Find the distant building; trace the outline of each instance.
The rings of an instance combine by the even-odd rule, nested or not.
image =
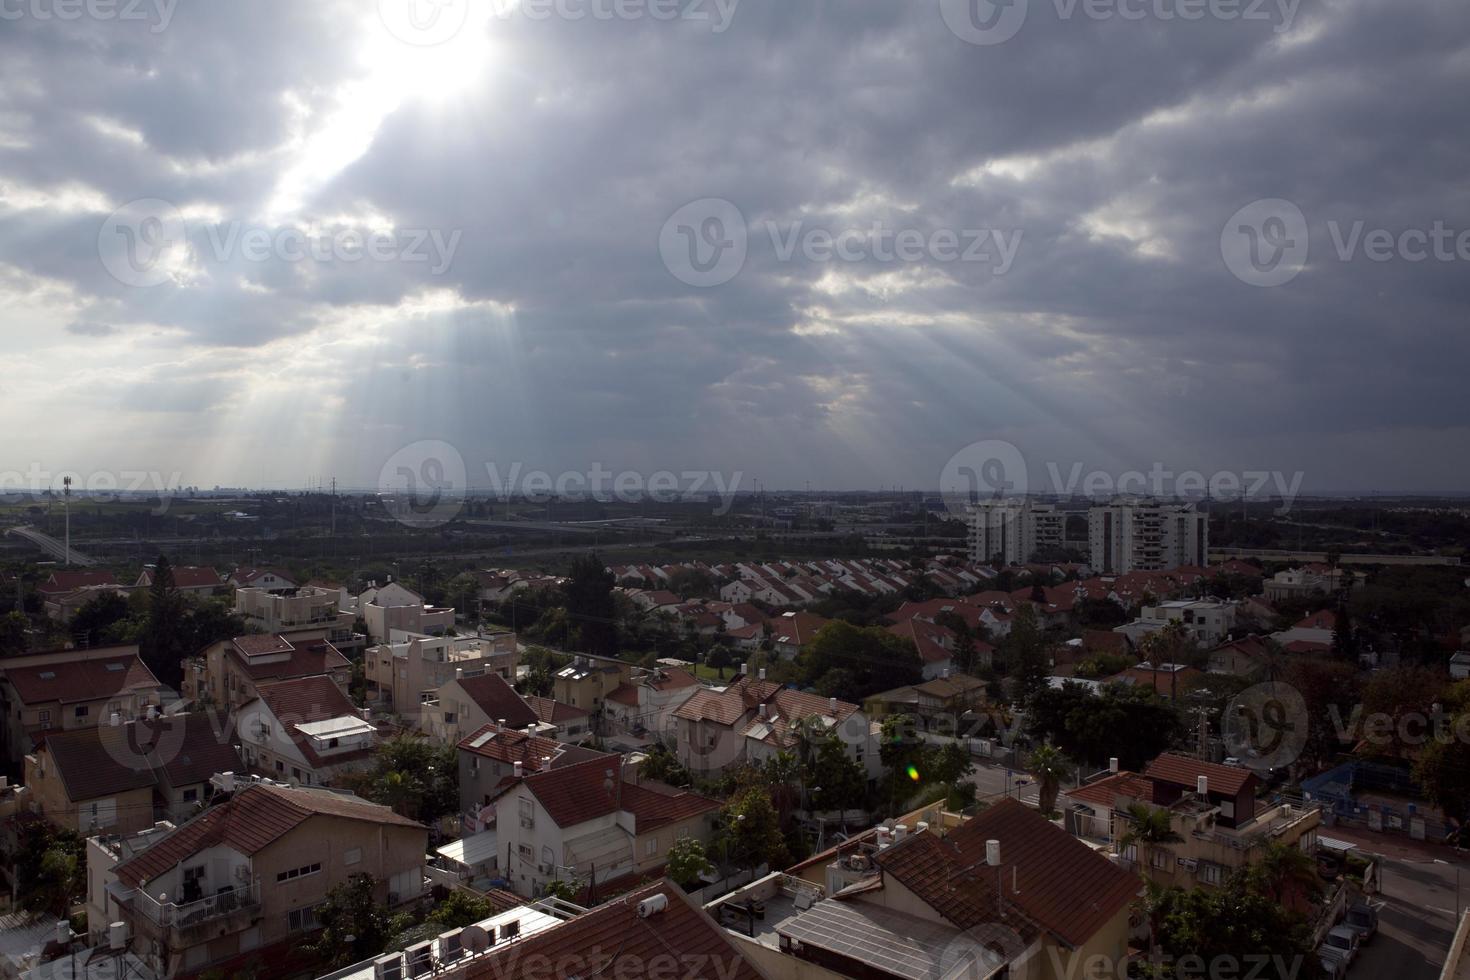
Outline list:
[[[364,672],[369,696],[411,724],[418,725],[426,701],[431,700],[437,690],[459,677],[467,678],[482,674],[495,674],[502,678],[514,679],[519,656],[516,635],[507,631],[494,631],[475,636],[440,636],[394,631],[389,642],[370,647],[364,656]]]
[[[235,713],[242,750],[246,763],[261,775],[296,786],[320,786],[332,784],[342,773],[370,766],[380,738],[377,729],[329,677],[318,675],[258,685],[256,698],[242,705]]]
[[[1090,567],[1101,575],[1122,574],[1137,571],[1162,571],[1182,566],[1201,566],[1206,564],[1208,552],[1208,516],[1191,503],[1169,504],[1144,499],[1120,498],[1108,504],[1091,506],[1088,513],[1090,552]]]
[[[210,567],[182,566],[171,566],[171,571],[175,590],[180,592],[208,596],[224,590],[226,583],[218,571]],[[144,567],[133,588],[146,589],[151,588],[154,582],[155,566],[149,565]]]
[[[1053,505],[1021,497],[982,501],[969,505],[969,559],[976,564],[988,564],[998,559],[1004,565],[1024,565],[1036,552],[1063,548],[1067,513],[1059,510]]]
[[[259,588],[239,588],[235,595],[235,611],[250,626],[267,633],[290,634],[308,631],[322,631],[328,640],[340,650],[360,648],[364,640],[353,633],[354,615],[340,609],[341,594],[339,590],[310,587],[304,587],[287,592],[274,592]]]
[[[237,708],[256,697],[259,684],[325,674],[345,695],[350,679],[351,663],[327,638],[324,630],[285,634],[249,634],[210,644],[199,657],[184,661],[183,696],[231,709]]]

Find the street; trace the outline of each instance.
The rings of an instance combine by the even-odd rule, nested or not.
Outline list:
[[[993,802],[1008,795],[1035,806],[1038,799],[1038,789],[1034,777],[1020,770],[1009,770],[1001,765],[978,761],[972,765],[967,781],[976,785],[978,801]],[[1020,784],[1020,780],[1026,780],[1024,785]]]
[[[1350,972],[1352,976],[1401,980],[1436,980],[1439,976],[1455,931],[1457,898],[1457,866],[1383,858],[1382,891],[1373,901],[1385,903],[1379,910],[1380,921],[1378,934],[1363,950]],[[1461,869],[1460,879],[1469,878]]]

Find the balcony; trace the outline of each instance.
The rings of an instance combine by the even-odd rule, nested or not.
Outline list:
[[[140,929],[150,932],[174,945],[189,946],[218,935],[222,931],[233,931],[245,928],[257,917],[261,906],[258,884],[238,885],[188,903],[160,902],[140,890],[133,895],[133,907],[138,913]]]

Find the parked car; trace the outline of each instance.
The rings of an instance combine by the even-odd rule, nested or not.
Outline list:
[[[1346,964],[1341,960],[1331,955],[1321,954],[1319,960],[1322,975],[1329,980],[1342,980],[1346,974]]]
[[[1350,966],[1357,956],[1359,944],[1358,934],[1353,928],[1339,925],[1330,930],[1318,950],[1319,955],[1327,955],[1340,959],[1345,967]]]
[[[1376,933],[1378,926],[1378,915],[1377,910],[1367,903],[1356,903],[1348,909],[1343,925],[1357,932],[1360,944],[1367,944]]]

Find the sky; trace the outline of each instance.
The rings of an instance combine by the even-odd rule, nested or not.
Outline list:
[[[145,473],[170,485],[298,487],[317,480],[364,487],[447,472],[475,487],[527,473],[716,473],[747,488],[937,488],[1002,458],[1010,485],[1052,491],[1058,474],[1272,473],[1309,491],[1470,490],[1470,5],[1461,0],[668,0],[390,0],[232,3],[183,0],[5,0],[0,5],[0,404],[0,484],[126,485]]]

